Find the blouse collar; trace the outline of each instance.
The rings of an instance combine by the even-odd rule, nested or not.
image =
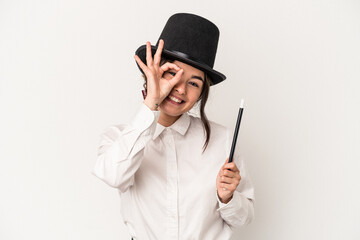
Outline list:
[[[190,123],[190,117],[187,111],[181,115],[181,116],[177,121],[170,126],[168,127],[166,127],[158,123],[157,124],[155,132],[152,138],[154,140],[160,135],[165,128],[169,128],[174,130],[178,132],[182,135],[184,135],[189,127]]]

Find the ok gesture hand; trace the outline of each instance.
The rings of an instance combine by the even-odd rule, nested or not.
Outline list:
[[[133,55],[135,59],[146,76],[147,80],[147,96],[144,102],[149,108],[153,110],[157,108],[161,103],[169,94],[173,88],[180,79],[183,72],[183,70],[175,64],[168,62],[160,66],[161,56],[164,44],[164,40],[160,39],[158,47],[153,59],[152,57],[151,46],[150,42],[146,42],[146,60],[147,64],[145,65],[137,55]],[[169,69],[173,69],[177,71],[175,75],[169,80],[163,78],[163,73],[169,70]]]

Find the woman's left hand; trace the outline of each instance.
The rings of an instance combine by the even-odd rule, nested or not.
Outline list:
[[[221,168],[217,176],[216,183],[217,191],[220,201],[224,203],[228,203],[232,198],[233,194],[237,187],[241,179],[240,172],[235,163],[234,162],[228,163],[229,158],[227,158],[225,163]]]

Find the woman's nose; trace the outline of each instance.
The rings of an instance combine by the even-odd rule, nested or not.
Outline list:
[[[186,84],[184,83],[179,83],[175,86],[175,90],[181,95],[187,94],[186,93]]]

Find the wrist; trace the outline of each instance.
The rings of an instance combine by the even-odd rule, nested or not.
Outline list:
[[[158,111],[159,104],[158,101],[151,100],[147,100],[147,99],[142,102],[147,106],[147,107],[153,111]]]
[[[222,198],[219,197],[219,199],[222,203],[226,204],[230,202],[233,196],[232,194],[231,197],[227,198],[228,199]]]

